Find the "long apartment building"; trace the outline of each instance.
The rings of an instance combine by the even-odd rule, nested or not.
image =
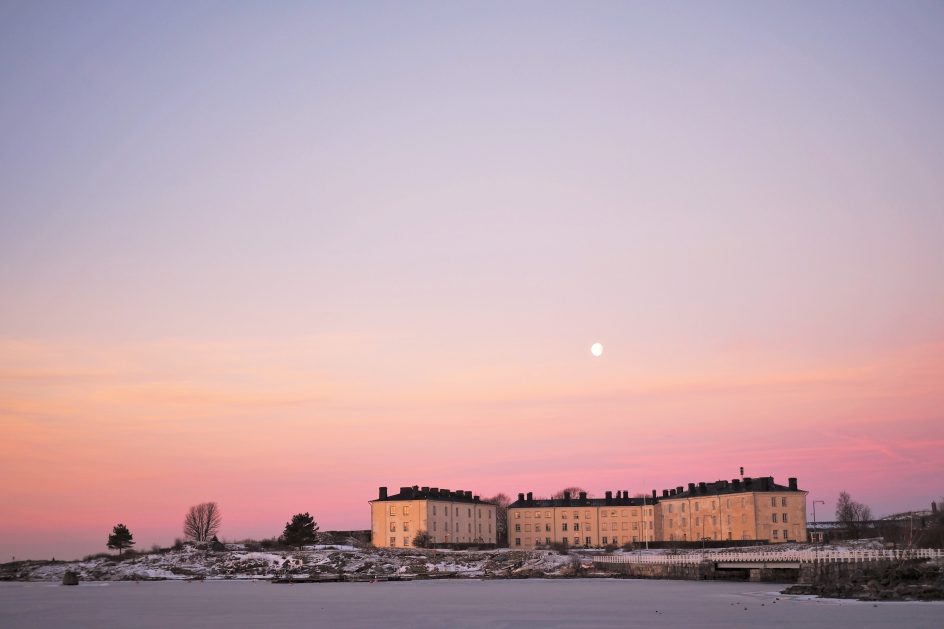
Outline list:
[[[664,490],[660,496],[654,489],[650,496],[630,497],[628,490],[605,492],[605,498],[589,499],[584,491],[574,497],[565,492],[563,499],[534,499],[532,493],[518,493],[518,500],[508,508],[509,546],[513,548],[533,548],[537,546],[565,542],[570,546],[593,547],[650,541],[750,540],[773,542],[808,541],[805,518],[807,492],[799,489],[796,478],[789,478],[787,486],[776,484],[773,477],[747,478],[695,483]]]
[[[372,543],[378,547],[411,547],[418,531],[426,531],[434,544],[496,544],[497,534],[496,505],[483,501],[471,491],[412,486],[400,488],[399,494],[389,495],[386,487],[380,487],[378,498],[370,501],[371,513]]]

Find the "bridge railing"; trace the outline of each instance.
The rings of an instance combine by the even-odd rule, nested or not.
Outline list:
[[[696,564],[706,561],[712,562],[763,563],[815,563],[889,561],[912,559],[944,559],[944,549],[900,549],[898,550],[869,550],[823,551],[815,550],[752,552],[725,552],[670,554],[627,554],[594,556],[592,561],[601,563],[662,564]]]

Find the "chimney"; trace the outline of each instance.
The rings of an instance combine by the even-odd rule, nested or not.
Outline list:
[[[797,478],[795,477],[791,477],[789,478],[788,479],[788,485],[790,490],[793,491],[798,491],[798,487]]]
[[[473,496],[473,492],[471,490],[467,490],[465,493],[465,498],[471,500]]]
[[[585,505],[587,502],[587,492],[585,491],[581,491],[580,493],[579,491],[579,496],[580,504]]]
[[[663,489],[663,497],[665,498],[669,496],[669,490],[665,489]]]
[[[430,488],[430,494],[435,497],[439,495],[439,489],[437,488]]]
[[[605,494],[605,504],[609,506],[612,502],[612,491],[606,491]]]
[[[707,486],[706,482],[699,482],[699,492],[703,494],[707,494]]]
[[[565,491],[564,494],[564,501],[566,505],[570,505],[571,495],[569,491]]]
[[[417,491],[419,490],[419,486],[414,485],[413,487],[412,485],[412,489],[415,491]]]
[[[525,496],[526,495],[522,492],[520,493],[518,493],[518,501],[520,502],[524,502]]]
[[[737,478],[732,480],[732,484],[735,491],[740,491],[741,487],[741,483],[740,479],[737,479]]]
[[[750,477],[744,477],[743,482],[746,490],[751,490],[753,485],[753,479]]]
[[[476,502],[480,502],[480,496],[476,495],[473,498],[474,501]]]
[[[533,492],[527,492],[527,502],[533,502]]]
[[[428,494],[429,492],[429,487],[423,486],[425,487],[421,487],[421,492],[425,494]]]
[[[675,492],[676,490],[676,494],[680,494],[683,493],[684,488],[681,486],[677,486]]]
[[[652,496],[653,500],[655,500],[657,496],[657,493],[655,489],[653,489],[652,492]]]
[[[695,483],[688,483],[688,490],[690,494],[694,494],[695,492]]]
[[[383,487],[379,487],[379,500],[383,500],[387,499],[387,487],[381,486]]]
[[[675,496],[677,492],[677,489],[670,489],[669,491],[669,495],[671,496]]]

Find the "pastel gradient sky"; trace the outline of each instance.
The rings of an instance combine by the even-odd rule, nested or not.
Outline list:
[[[4,2],[0,4],[0,557],[72,557],[103,550],[110,527],[124,521],[142,547],[173,542],[188,506],[209,499],[221,503],[225,539],[274,537],[294,512],[311,511],[323,529],[366,528],[376,486],[429,485],[491,493],[551,492],[567,485],[635,492],[746,475],[797,476],[828,518],[840,489],[886,513],[926,506],[944,492],[944,5],[939,2],[700,2],[694,3],[524,2]],[[599,360],[588,352],[594,340],[606,346]]]

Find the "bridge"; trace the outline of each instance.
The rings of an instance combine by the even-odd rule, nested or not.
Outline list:
[[[815,571],[819,565],[838,563],[883,562],[921,559],[944,559],[944,549],[901,549],[897,550],[803,550],[727,552],[692,552],[676,554],[635,554],[599,555],[593,557],[594,566],[607,570],[626,573],[636,576],[655,578],[723,578],[746,574],[752,580],[761,580],[792,574],[795,579],[805,564]]]

